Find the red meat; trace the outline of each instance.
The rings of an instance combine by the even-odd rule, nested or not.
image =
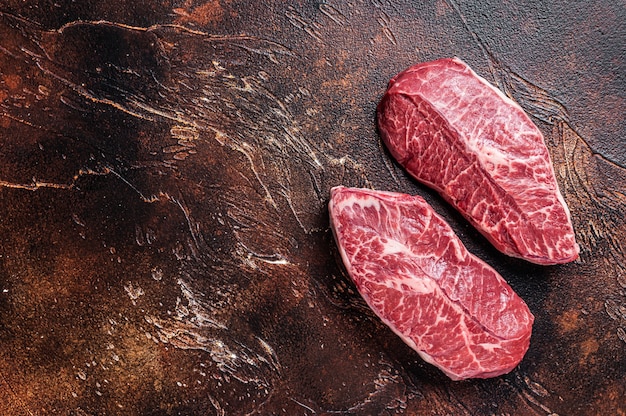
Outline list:
[[[439,60],[415,65],[394,77],[378,106],[378,125],[383,140],[393,156],[417,180],[435,189],[462,214],[503,253],[539,264],[553,264],[570,262],[578,258],[579,248],[576,242],[569,211],[560,193],[549,154],[542,134],[525,113],[522,108],[470,69],[465,63],[456,58]]]
[[[516,367],[528,349],[534,317],[524,302],[494,269],[467,251],[447,223],[419,196],[354,188],[336,187],[331,190],[329,209],[332,229],[347,271],[366,302],[382,320],[426,361],[438,367],[452,379],[485,378],[504,374]]]

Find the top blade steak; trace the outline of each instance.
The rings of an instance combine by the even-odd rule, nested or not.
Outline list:
[[[517,366],[529,347],[534,318],[524,302],[494,269],[467,251],[448,224],[420,197],[397,193],[354,188],[336,187],[331,190],[329,209],[332,229],[344,264],[359,292],[373,311],[427,362],[434,364],[454,380],[492,377],[507,373]]]
[[[506,254],[544,265],[570,262],[578,257],[579,247],[576,242],[569,211],[559,190],[550,157],[542,134],[518,104],[507,97],[457,58],[446,58],[413,66],[393,77],[377,109],[377,121],[382,138],[394,158],[417,180],[435,189],[473,224],[497,249]]]

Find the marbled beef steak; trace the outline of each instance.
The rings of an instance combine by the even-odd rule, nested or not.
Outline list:
[[[452,379],[487,378],[507,373],[517,366],[528,349],[534,317],[524,302],[494,269],[467,251],[448,224],[420,196],[355,188],[336,187],[331,190],[329,209],[332,228],[346,269],[366,302],[379,317],[426,361],[438,367]]]
[[[474,72],[461,59],[442,59],[413,66],[394,77],[378,106],[378,125],[382,138],[393,156],[413,177],[436,190],[460,212],[503,253],[539,264],[553,264],[570,262],[578,257],[579,248],[576,242],[568,209],[558,187],[550,157],[541,132],[517,104]]]

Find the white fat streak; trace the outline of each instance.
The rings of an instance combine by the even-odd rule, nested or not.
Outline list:
[[[347,198],[342,199],[339,204],[339,208],[343,208],[345,206],[350,206],[357,205],[363,208],[373,208],[380,211],[380,201],[376,198],[368,194],[362,193],[357,196],[350,194]]]
[[[275,260],[260,258],[259,260],[269,264],[278,265],[289,265],[292,263],[287,260],[283,258]]]
[[[414,254],[409,247],[405,244],[399,241],[391,239],[387,239],[384,243],[384,248],[382,254],[383,255],[400,254],[404,254],[408,256],[414,256]]]
[[[482,348],[483,348],[492,352],[497,349],[502,349],[503,347],[501,343],[481,343],[476,345]]]
[[[496,147],[489,146],[487,150],[479,149],[476,142],[474,141],[468,143],[468,147],[476,154],[482,165],[487,169],[490,163],[496,166],[505,166],[510,164],[510,156]]]
[[[414,293],[427,294],[434,293],[440,288],[437,284],[433,279],[429,277],[425,278],[416,278],[412,276],[403,276],[401,280],[397,281],[398,286],[405,285],[410,292]]]

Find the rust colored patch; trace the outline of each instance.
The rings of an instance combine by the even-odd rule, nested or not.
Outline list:
[[[8,128],[11,124],[11,120],[9,117],[3,116],[4,117],[0,117],[0,127],[3,128]]]
[[[10,91],[14,91],[18,89],[21,85],[22,84],[22,80],[20,76],[14,74],[4,75],[3,80],[4,84],[7,86]]]
[[[599,344],[597,340],[593,338],[589,338],[581,343],[581,355],[582,353],[581,360],[583,361],[587,361],[589,360],[589,356],[594,354],[598,351],[599,347]]]
[[[194,23],[204,26],[219,22],[223,19],[225,11],[218,0],[211,0],[203,4],[193,8],[190,5],[185,8],[178,8],[173,10],[181,16],[176,21],[177,24]]]
[[[560,316],[558,321],[561,333],[566,333],[571,331],[577,329],[578,325],[578,320],[580,312],[577,310],[572,309],[565,312]]]
[[[619,409],[612,409],[610,404],[623,400],[624,394],[624,387],[620,387],[616,385],[617,386],[610,386],[605,393],[604,397],[596,403],[596,408],[599,414],[610,414],[614,411],[616,416],[626,416],[626,410],[618,408]]]
[[[8,93],[5,91],[0,90],[0,101],[4,101],[7,97],[8,99]]]

